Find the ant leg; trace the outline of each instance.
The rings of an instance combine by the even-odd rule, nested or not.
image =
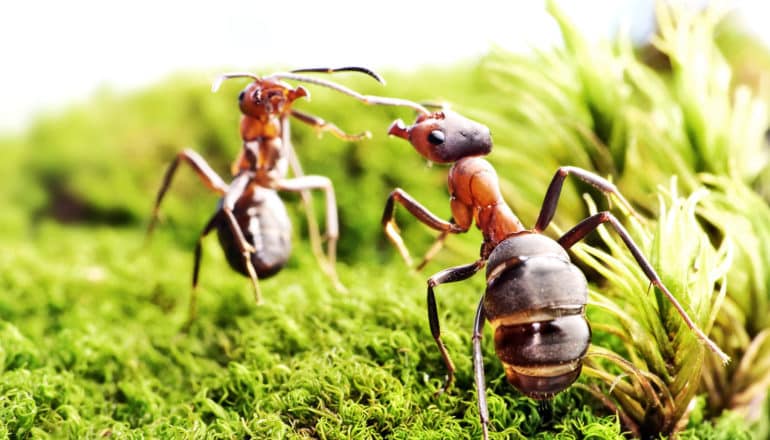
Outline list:
[[[476,262],[443,270],[430,277],[427,282],[427,302],[429,323],[432,335],[440,351],[448,372],[443,387],[434,394],[439,395],[447,391],[450,387],[454,379],[455,368],[450,356],[441,338],[439,321],[434,291],[434,287],[441,284],[460,281],[470,278],[484,266],[486,260],[478,260]]]
[[[189,327],[195,319],[197,315],[197,289],[199,277],[200,264],[202,256],[202,240],[213,230],[220,218],[221,211],[217,211],[210,219],[199,235],[196,244],[194,252],[194,258],[192,282],[192,287],[189,305],[188,320],[184,327],[185,328],[189,328]]]
[[[571,166],[563,166],[558,169],[548,187],[539,216],[535,225],[534,230],[538,232],[544,231],[554,216],[564,181],[568,175],[573,175],[583,181],[593,186],[606,194],[614,195],[618,200],[621,205],[635,216],[638,216],[627,200],[622,195],[614,184],[596,174],[580,168]]]
[[[392,191],[387,199],[381,222],[386,234],[390,240],[397,249],[408,266],[412,266],[412,260],[395,223],[395,202],[399,203],[403,206],[416,218],[424,224],[431,228],[441,232],[452,233],[461,233],[467,231],[468,226],[464,227],[454,223],[445,221],[436,216],[400,188],[397,188]]]
[[[246,156],[245,158],[244,148],[241,148],[238,153],[237,157],[231,164],[230,169],[231,175],[235,176],[243,169],[248,168],[247,163]]]
[[[600,225],[607,222],[614,228],[636,261],[652,284],[662,292],[684,320],[686,324],[709,349],[719,356],[724,363],[728,362],[729,358],[692,320],[678,301],[662,282],[660,278],[642,252],[633,240],[628,232],[617,219],[614,215],[607,211],[603,211],[586,218],[557,240],[563,248],[568,249]]]
[[[486,398],[486,394],[485,377],[481,347],[481,342],[485,320],[483,305],[483,296],[477,308],[474,323],[474,327],[472,339],[473,351],[474,376],[476,383],[479,415],[482,428],[483,439],[488,440],[488,430],[489,416]]]
[[[190,149],[186,149],[178,153],[167,169],[153,207],[152,216],[146,232],[146,238],[151,235],[157,222],[160,205],[169,187],[180,162],[184,161],[189,164],[207,187],[221,195],[225,194],[228,190],[228,186],[197,152]]]
[[[236,176],[227,192],[223,197],[221,203],[221,212],[225,215],[225,220],[237,245],[244,258],[244,265],[252,282],[256,304],[262,304],[261,293],[258,282],[258,277],[250,256],[257,251],[246,239],[241,228],[232,212],[236,203],[243,195],[247,187],[252,181],[252,177],[247,174]]]
[[[304,209],[308,230],[308,234],[313,254],[324,272],[328,274],[332,273],[333,271],[325,257],[321,242],[322,242],[313,204],[312,196],[309,190],[303,190],[299,192]],[[283,148],[294,177],[300,177],[304,176],[304,172],[291,142],[289,118],[284,116],[281,120],[282,128],[281,135]]]
[[[442,231],[436,238],[431,246],[425,254],[422,260],[416,267],[416,271],[421,271],[435,256],[443,247],[445,241],[448,235],[448,231]]]
[[[299,120],[311,126],[319,133],[328,131],[338,138],[347,141],[356,141],[372,137],[371,133],[367,131],[359,134],[347,134],[335,125],[326,121],[319,117],[292,109],[290,114]]]
[[[251,254],[255,252],[255,250],[248,242],[245,238],[241,229],[231,209],[227,208],[223,208],[222,211],[224,214],[229,228],[244,258],[244,263],[249,276],[252,282],[256,304],[258,305],[262,303],[261,292],[258,281],[258,277],[251,259]]]
[[[336,272],[336,245],[339,235],[336,198],[333,186],[330,180],[326,176],[311,175],[307,176],[296,177],[292,179],[283,179],[276,182],[275,187],[279,190],[298,192],[306,190],[319,189],[324,191],[326,204],[326,230],[327,246],[328,274],[339,291],[343,292],[347,290],[340,281]]]

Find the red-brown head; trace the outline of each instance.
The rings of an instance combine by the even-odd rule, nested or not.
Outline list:
[[[406,127],[401,120],[395,121],[390,127],[388,133],[408,140],[420,154],[427,159],[439,163],[453,163],[464,157],[484,155],[490,153],[492,146],[491,136],[488,127],[448,110],[420,115],[412,126]]]
[[[265,80],[255,80],[244,89],[238,96],[239,108],[244,115],[254,118],[260,119],[266,116],[283,114],[289,110],[292,103],[297,99],[308,96],[307,90],[301,86],[293,88],[284,83]]]
[[[212,91],[216,92],[224,80],[232,78],[250,78],[254,80],[239,94],[238,100],[241,112],[245,115],[257,119],[262,119],[268,115],[279,115],[288,112],[292,103],[297,99],[309,96],[307,90],[301,86],[294,88],[279,79],[270,77],[262,78],[252,73],[244,72],[236,72],[220,75],[212,85]]]

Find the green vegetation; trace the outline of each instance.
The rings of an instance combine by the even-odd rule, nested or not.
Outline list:
[[[439,215],[448,215],[444,166],[428,166],[403,140],[389,139],[383,134],[392,119],[414,117],[404,109],[371,107],[312,86],[313,101],[297,104],[350,132],[372,130],[373,138],[355,144],[317,135],[300,124],[293,124],[294,143],[307,173],[329,176],[335,184],[341,213],[340,276],[350,292],[337,294],[311,255],[297,196],[285,196],[295,225],[295,251],[286,270],[261,283],[265,304],[255,307],[247,280],[230,270],[214,238],[205,240],[197,321],[184,333],[194,243],[217,201],[187,168],[180,171],[163,206],[163,218],[150,244],[142,246],[151,203],[167,163],[182,147],[196,148],[223,177],[239,148],[235,99],[242,84],[231,80],[215,95],[208,91],[214,73],[180,77],[126,96],[107,91],[60,114],[44,115],[20,138],[3,140],[0,236],[5,251],[0,255],[0,433],[10,438],[479,438],[481,432],[472,375],[470,335],[474,308],[485,286],[481,275],[437,290],[443,337],[457,365],[457,383],[448,394],[433,398],[446,372],[427,325],[424,280],[439,269],[475,260],[481,238],[477,231],[448,239],[446,247],[422,274],[407,270],[380,230],[379,220],[388,191],[399,185]],[[565,48],[523,57],[496,50],[478,63],[406,74],[386,73],[388,87],[346,74],[334,78],[364,93],[452,103],[454,109],[491,126],[496,145],[490,158],[499,171],[507,200],[528,226],[534,222],[548,182],[559,164],[577,165],[611,177],[645,218],[636,221],[611,205],[689,313],[734,359],[725,367],[704,350],[671,307],[649,284],[613,232],[605,229],[574,249],[576,260],[586,268],[592,287],[588,313],[594,329],[593,346],[580,384],[557,396],[547,412],[506,384],[489,337],[483,340],[492,438],[620,438],[630,430],[653,436],[678,431],[682,439],[767,438],[770,326],[770,216],[763,106],[750,89],[731,83],[730,68],[712,41],[718,16],[661,9],[658,48],[672,61],[669,70],[656,71],[641,62],[628,42],[589,45],[554,8],[566,41]],[[556,215],[554,236],[608,202],[585,186],[569,181]],[[432,234],[399,210],[398,222],[415,256],[430,246]]]

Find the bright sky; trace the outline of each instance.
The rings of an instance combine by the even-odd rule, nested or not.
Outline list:
[[[342,0],[307,1],[223,0],[216,2],[145,0],[115,2],[94,0],[42,1],[5,1],[0,7],[0,47],[3,65],[0,86],[0,132],[22,129],[35,112],[60,109],[74,102],[85,100],[98,88],[107,86],[121,91],[143,86],[178,71],[249,70],[279,65],[294,67],[364,65],[378,69],[393,67],[408,69],[428,64],[447,64],[483,54],[493,44],[520,51],[556,44],[561,40],[555,24],[545,11],[543,0],[514,2],[479,0],[468,2],[400,0],[346,2]],[[637,23],[650,23],[652,0],[563,0],[562,7],[584,31],[595,39],[611,35],[619,21],[634,19]],[[766,33],[768,26],[758,21],[770,17],[763,1],[738,1]]]

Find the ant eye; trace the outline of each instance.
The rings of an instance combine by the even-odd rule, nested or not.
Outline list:
[[[445,136],[443,132],[439,130],[434,130],[429,133],[427,140],[433,145],[438,145],[443,143],[445,139]]]
[[[238,101],[241,102],[243,101],[245,95],[245,91],[241,91],[239,95],[238,96]]]

